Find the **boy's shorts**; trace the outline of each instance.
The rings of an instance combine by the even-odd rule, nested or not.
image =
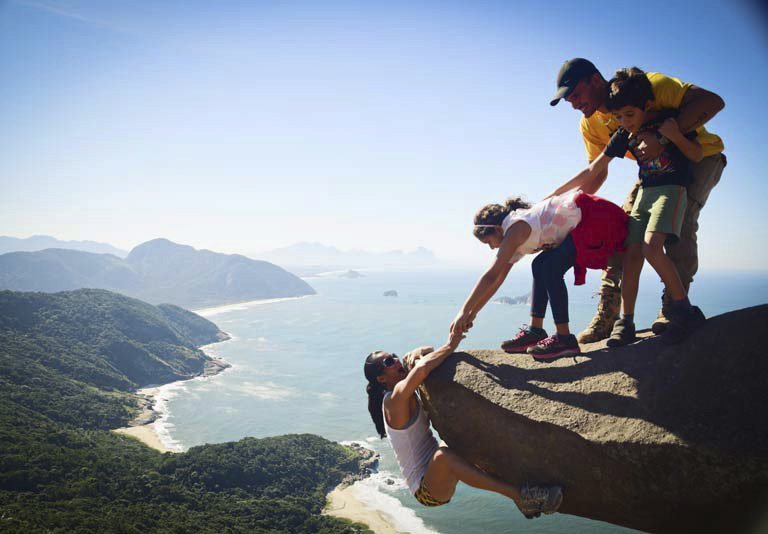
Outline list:
[[[679,238],[687,203],[687,192],[685,186],[673,185],[668,185],[645,188],[641,187],[639,191],[628,220],[627,245],[643,243],[645,232],[667,233],[668,241],[675,241]]]

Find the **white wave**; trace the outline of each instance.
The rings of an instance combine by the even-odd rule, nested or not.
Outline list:
[[[152,424],[158,437],[165,447],[171,450],[178,452],[184,451],[183,445],[177,440],[172,437],[172,430],[176,427],[173,423],[169,421],[170,410],[169,409],[169,403],[180,391],[186,387],[185,381],[178,381],[158,387],[154,396],[154,401],[153,408],[157,415],[156,421]]]
[[[398,531],[416,534],[438,534],[426,526],[422,519],[417,516],[414,510],[403,505],[400,500],[392,495],[393,490],[402,490],[405,486],[404,481],[398,477],[386,472],[374,473],[371,477],[356,482],[351,489],[355,498],[368,508],[375,510],[385,516]],[[386,480],[394,480],[396,484],[387,484]]]
[[[329,401],[336,400],[340,398],[337,394],[330,392],[323,392],[317,394],[317,397],[322,400]]]
[[[313,296],[314,295],[304,295],[306,296],[265,299],[261,299],[250,301],[226,305],[193,310],[193,312],[203,317],[209,317],[233,311],[239,311],[246,310],[252,307],[262,305],[302,299]]]

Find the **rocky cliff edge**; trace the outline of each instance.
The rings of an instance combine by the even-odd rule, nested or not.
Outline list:
[[[583,346],[585,355],[544,365],[525,355],[509,355],[499,350],[471,350],[457,353],[431,374],[421,392],[435,429],[449,446],[480,467],[513,483],[562,484],[565,494],[562,512],[652,532],[750,532],[764,522],[768,504],[768,352],[763,336],[768,329],[768,304],[715,316],[683,343],[669,348],[648,334],[634,345],[610,350],[599,344]]]

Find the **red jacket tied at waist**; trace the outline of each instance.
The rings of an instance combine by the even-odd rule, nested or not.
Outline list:
[[[624,244],[627,234],[627,224],[628,216],[620,207],[609,201],[593,195],[582,193],[575,198],[575,202],[581,210],[581,222],[570,232],[576,249],[576,256],[574,268],[575,285],[581,285],[585,284],[586,269],[606,269],[610,254],[624,251]]]

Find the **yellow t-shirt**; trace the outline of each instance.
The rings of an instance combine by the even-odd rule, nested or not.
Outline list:
[[[618,123],[611,113],[606,114],[596,111],[590,118],[582,117],[580,127],[587,154],[588,161],[592,161],[598,157],[608,143],[611,137],[618,127]],[[651,84],[654,96],[651,106],[651,110],[672,109],[678,109],[686,91],[692,84],[683,82],[678,79],[658,73],[651,72],[646,74]],[[703,126],[697,129],[697,141],[702,145],[704,157],[723,152],[724,144],[718,135],[708,132]],[[626,157],[634,158],[628,151]]]

